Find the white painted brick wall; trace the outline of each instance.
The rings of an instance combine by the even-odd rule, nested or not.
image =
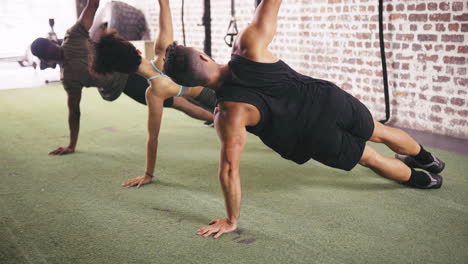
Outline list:
[[[391,93],[392,113],[391,123],[400,126],[468,139],[468,2],[460,0],[445,1],[437,0],[387,0],[383,2],[385,7],[384,20],[388,73]],[[270,47],[274,54],[281,58],[298,71],[307,75],[332,81],[361,100],[371,111],[376,119],[384,119],[384,99],[378,35],[378,0],[284,0],[280,11],[277,35]],[[212,0],[212,50],[213,58],[220,63],[226,63],[230,57],[230,49],[225,45],[223,40],[230,18],[230,0]],[[191,1],[185,0],[185,16],[187,44],[203,50],[204,28],[200,26],[203,13],[203,0]],[[158,8],[156,0],[137,0],[135,5],[145,11],[154,39],[158,29]],[[236,0],[238,26],[241,31],[251,20],[254,12],[253,0]],[[173,0],[172,5],[176,40],[182,42],[180,15],[181,0]]]

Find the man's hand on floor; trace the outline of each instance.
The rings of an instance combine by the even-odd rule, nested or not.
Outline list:
[[[76,152],[75,151],[75,149],[70,147],[71,146],[66,146],[64,147],[60,147],[48,153],[50,155],[62,155],[72,153]]]
[[[236,230],[237,228],[237,224],[231,223],[229,220],[225,219],[219,219],[209,222],[209,225],[201,228],[197,230],[197,235],[200,235],[204,237],[207,237],[214,233],[217,233],[212,237],[216,239],[222,235],[222,234],[232,232]]]

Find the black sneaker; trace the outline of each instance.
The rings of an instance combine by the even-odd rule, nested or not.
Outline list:
[[[432,154],[430,154],[432,157],[434,161],[428,164],[422,164],[417,161],[412,156],[399,154],[395,154],[395,157],[405,163],[408,167],[413,168],[419,168],[427,171],[431,173],[437,174],[443,171],[445,167],[445,163],[444,162],[440,160]]]
[[[424,171],[420,171],[422,172],[428,175],[428,176],[431,180],[431,181],[428,185],[422,186],[414,183],[406,182],[401,182],[402,184],[413,187],[421,189],[437,189],[441,187],[443,182],[443,179],[441,175],[436,174]]]

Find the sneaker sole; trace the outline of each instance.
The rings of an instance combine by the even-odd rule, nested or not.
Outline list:
[[[438,174],[442,172],[444,170],[445,166],[445,162],[442,161],[438,159],[441,165],[435,169],[430,170],[417,162],[416,160],[407,155],[395,154],[395,158],[401,161],[411,168],[417,168],[422,169],[431,173]]]
[[[421,189],[440,189],[443,184],[443,177],[439,175],[438,174],[440,181],[438,183],[429,187],[420,186],[412,184],[408,182],[398,182],[401,184],[412,188]]]

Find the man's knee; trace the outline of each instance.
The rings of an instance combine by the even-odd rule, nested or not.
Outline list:
[[[378,153],[372,148],[366,145],[362,156],[360,160],[359,159],[359,164],[366,167],[374,167],[377,162],[378,157]]]
[[[374,130],[374,131],[370,139],[369,140],[376,143],[383,143],[386,141],[389,131],[389,127],[386,126],[377,121],[374,120],[374,125],[375,123]]]

